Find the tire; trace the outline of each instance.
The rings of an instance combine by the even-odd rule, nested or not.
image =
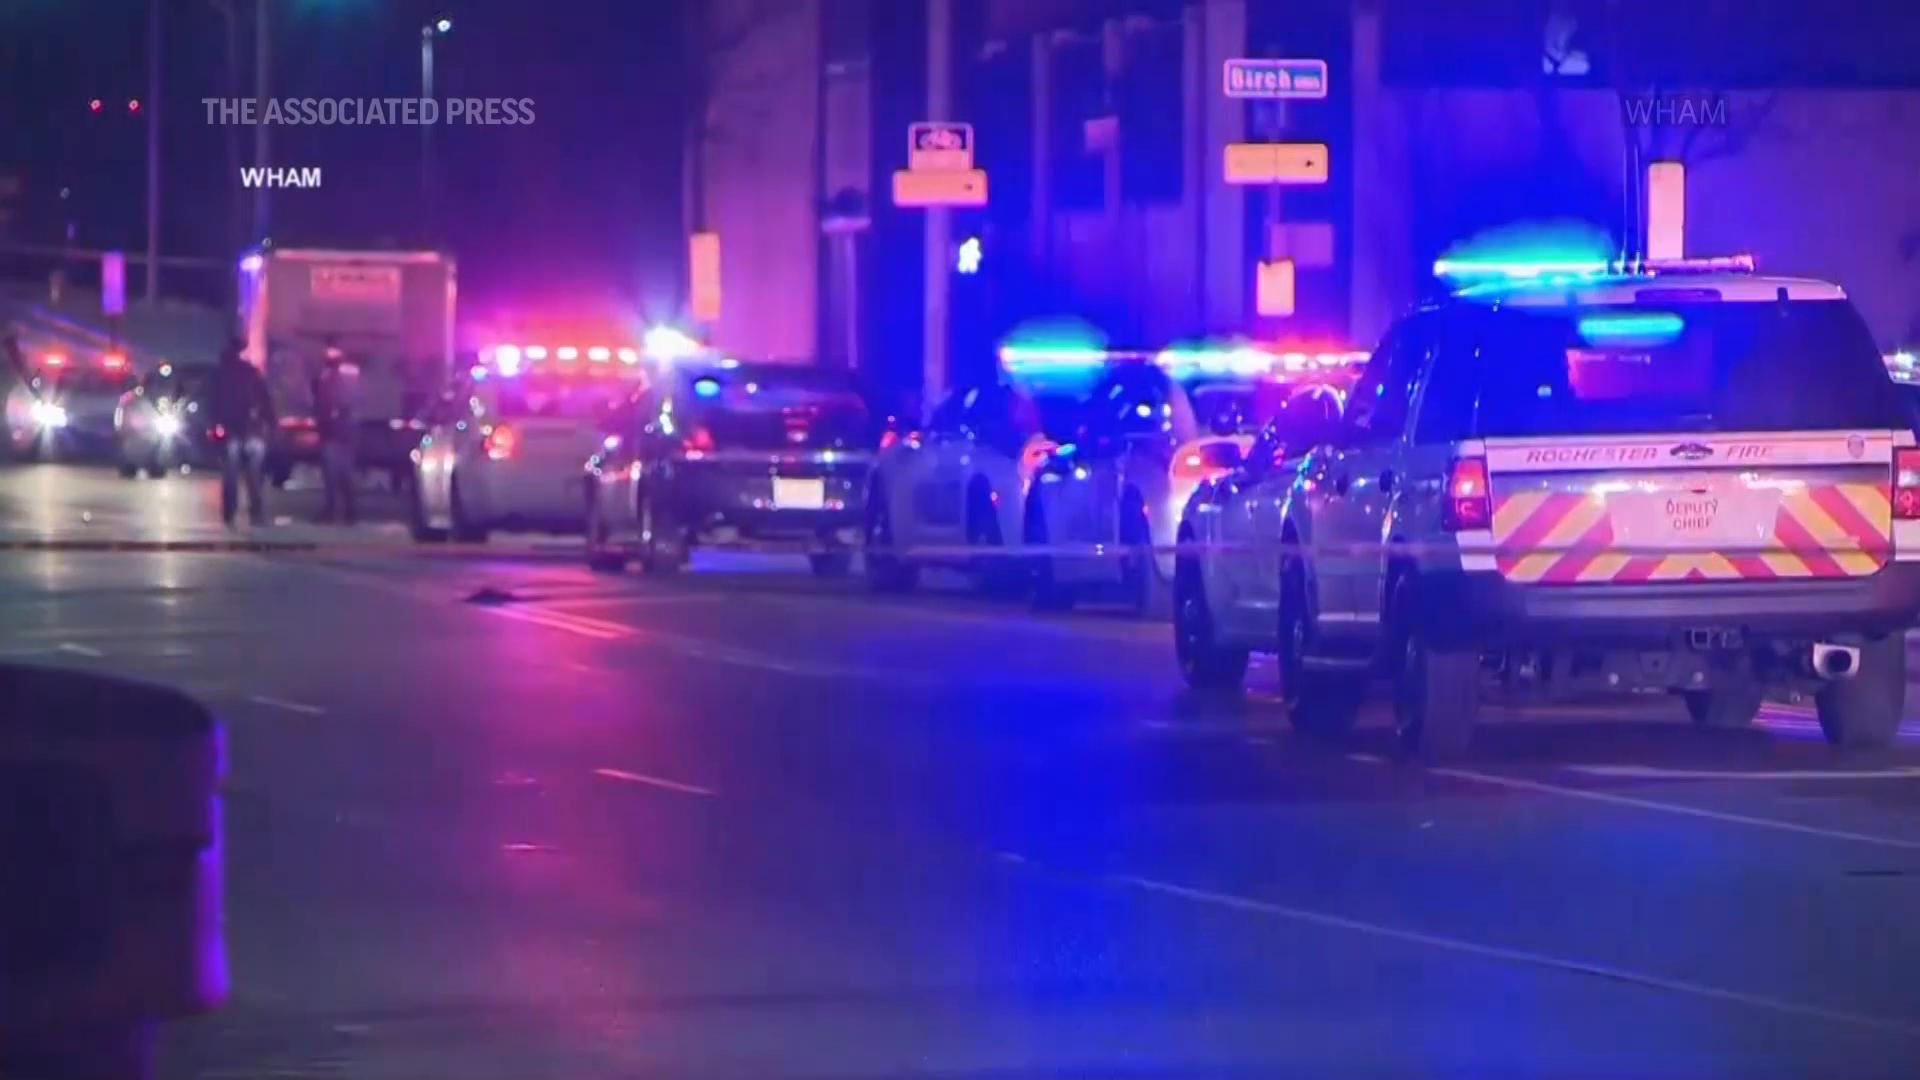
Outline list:
[[[644,492],[637,497],[636,517],[641,533],[641,552],[638,561],[642,573],[652,576],[663,576],[677,573],[685,563],[687,554],[684,543],[677,548],[669,548],[659,542],[659,523],[656,516],[655,501],[651,495]]]
[[[585,537],[587,546],[587,566],[592,571],[600,573],[620,573],[625,570],[628,560],[625,554],[610,546],[609,530],[599,511],[597,499],[590,499],[586,517]]]
[[[1751,727],[1764,701],[1764,687],[1753,679],[1742,679],[1728,685],[1704,691],[1687,692],[1683,695],[1689,716],[1697,728],[1718,730],[1736,730]]]
[[[150,479],[159,480],[165,478],[171,470],[157,459],[144,466],[146,474]]]
[[[1173,631],[1176,659],[1183,678],[1193,690],[1238,692],[1243,689],[1249,661],[1249,650],[1221,646],[1217,641],[1215,628],[1199,569],[1190,563],[1182,563],[1177,570],[1173,587]]]
[[[409,531],[413,540],[418,543],[440,543],[446,541],[448,537],[447,530],[429,525],[419,485],[414,483],[409,501]]]
[[[1312,671],[1305,665],[1313,638],[1304,569],[1296,562],[1284,567],[1280,598],[1278,655],[1283,699],[1291,726],[1304,734],[1327,738],[1341,738],[1352,729],[1365,694],[1367,677],[1359,673]]]
[[[1068,611],[1074,606],[1077,598],[1072,587],[1058,582],[1054,572],[1054,561],[1051,555],[1041,554],[1033,558],[1029,564],[1033,609],[1040,611]],[[1044,546],[1049,541],[1045,519],[1038,502],[1030,501],[1025,517],[1024,539],[1027,545]]]
[[[835,551],[809,554],[808,558],[812,575],[819,578],[837,579],[847,576],[851,569],[852,557],[851,552]]]
[[[457,473],[450,481],[450,514],[452,521],[451,537],[457,542],[478,544],[487,542],[489,530],[483,525],[474,522],[469,518],[461,495]]]
[[[125,479],[135,479],[140,473],[140,468],[136,464],[125,462],[121,462],[118,466],[118,472],[121,477]]]
[[[1452,651],[1435,648],[1422,628],[1408,624],[1394,636],[1400,644],[1400,659],[1394,686],[1394,715],[1396,731],[1404,751],[1431,765],[1460,759],[1467,754],[1477,719],[1480,685],[1479,654],[1475,651]]]
[[[980,550],[982,554],[973,558],[970,568],[976,590],[988,596],[1003,596],[1019,592],[1024,577],[1018,562],[1007,553],[1000,532],[999,521],[990,497],[982,488],[970,499],[966,523],[966,539],[969,547]]]
[[[1124,576],[1128,607],[1135,617],[1146,619],[1169,618],[1175,610],[1171,584],[1161,577],[1156,559],[1151,552],[1151,528],[1144,505],[1137,494],[1133,494],[1121,505],[1119,540],[1124,547],[1146,548],[1148,553],[1137,556],[1128,556]]]
[[[919,568],[891,553],[894,541],[886,493],[876,488],[869,496],[863,533],[863,567],[868,586],[872,591],[886,593],[902,593],[911,591],[917,583]]]
[[[1904,635],[1895,633],[1860,644],[1859,670],[1852,678],[1831,680],[1816,696],[1816,709],[1821,729],[1830,744],[1843,749],[1879,749],[1890,745],[1896,737],[1904,709],[1906,682],[1906,655]]]

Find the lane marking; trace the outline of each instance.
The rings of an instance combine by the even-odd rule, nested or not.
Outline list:
[[[321,707],[267,695],[248,695],[247,700],[253,703],[303,715],[315,716],[324,715],[326,710]]]
[[[654,787],[685,794],[712,797],[718,794],[715,790],[674,780],[611,768],[595,768],[593,774],[608,779]]]
[[[1673,769],[1656,766],[1625,764],[1564,765],[1566,770],[1590,775],[1613,778],[1643,779],[1744,780],[1863,780],[1920,778],[1920,765],[1873,770],[1758,770],[1752,771],[1697,769]]]
[[[104,658],[107,654],[103,651],[90,646],[68,641],[62,641],[56,647],[56,651],[92,658]]]
[[[1777,831],[1904,850],[1920,850],[1920,840],[1911,840],[1821,827],[1727,812],[1612,793],[1589,790],[1462,769],[1446,768],[1428,768],[1431,774],[1517,790],[1604,803]]]
[[[632,636],[638,631],[623,624],[560,612],[537,609],[525,609],[509,606],[489,606],[480,609],[495,615],[599,640],[612,640]]]
[[[1108,877],[1110,883],[1211,906],[1286,919],[1315,926],[1336,929],[1508,963],[1590,976],[1785,1014],[1920,1038],[1920,1025],[1891,1018],[1840,1010],[1606,965],[1513,948],[1484,944],[1288,906],[1278,903],[1132,876]]]

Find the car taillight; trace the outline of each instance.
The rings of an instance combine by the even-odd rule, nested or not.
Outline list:
[[[497,461],[511,458],[517,449],[518,435],[513,429],[504,425],[495,425],[484,435],[483,448],[488,458]]]
[[[1894,518],[1906,520],[1920,519],[1920,447],[1903,447],[1894,449],[1891,500]]]
[[[709,429],[703,426],[695,426],[686,436],[683,444],[686,451],[696,454],[702,454],[713,451],[716,446],[715,441]]]
[[[891,430],[887,430],[880,436],[879,449],[884,450],[888,449],[902,441],[900,435],[897,431]]]
[[[102,356],[102,365],[105,371],[118,372],[125,371],[128,366],[128,359],[123,353],[107,353]]]
[[[1443,507],[1443,527],[1449,531],[1476,530],[1491,527],[1492,513],[1487,466],[1484,458],[1462,458],[1454,461],[1448,473],[1445,501]]]

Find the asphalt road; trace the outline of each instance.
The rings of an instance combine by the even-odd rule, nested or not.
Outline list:
[[[289,524],[266,532],[354,541],[358,548],[284,553],[0,551],[0,655],[175,684],[215,706],[230,729],[228,936],[236,986],[225,1010],[169,1029],[166,1077],[1060,1077],[1739,1076],[1914,1077],[1920,1063],[1920,751],[1834,758],[1803,707],[1770,706],[1755,731],[1712,737],[1690,730],[1675,702],[1494,717],[1467,765],[1439,771],[1393,761],[1379,716],[1339,746],[1294,737],[1263,667],[1244,702],[1192,698],[1178,684],[1166,628],[1093,612],[1055,618],[942,590],[893,599],[807,578],[799,559],[704,559],[678,580],[596,576],[569,562],[415,557],[382,525],[331,533]],[[0,471],[0,537],[220,536],[206,479],[130,482],[82,469]]]

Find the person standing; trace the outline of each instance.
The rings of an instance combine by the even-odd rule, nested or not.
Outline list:
[[[355,485],[355,425],[353,403],[353,370],[341,349],[329,342],[321,370],[313,380],[312,391],[316,428],[319,439],[324,489],[324,502],[317,521],[327,523],[338,519],[351,526],[356,520]]]
[[[211,381],[212,418],[221,441],[222,478],[221,499],[223,520],[229,528],[235,526],[240,490],[244,486],[249,517],[255,526],[266,524],[262,487],[262,475],[267,439],[275,424],[274,410],[267,384],[259,370],[242,356],[242,342],[232,337],[224,349]]]

